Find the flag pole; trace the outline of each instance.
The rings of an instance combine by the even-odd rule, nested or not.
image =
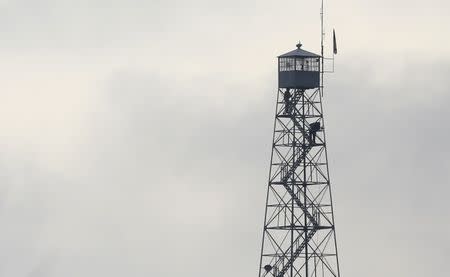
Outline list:
[[[334,73],[335,60],[335,56],[337,53],[337,45],[336,40],[335,29],[333,29],[333,71]]]
[[[323,98],[323,94],[324,80],[323,81],[324,73],[324,0],[321,0],[321,10],[320,14],[321,20],[321,85],[320,89],[321,95]]]

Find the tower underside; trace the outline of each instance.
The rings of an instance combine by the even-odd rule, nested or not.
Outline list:
[[[269,182],[268,187],[259,277],[280,277],[285,276],[318,277],[339,276],[339,271],[331,192],[328,168],[321,93],[319,89],[298,89],[280,88],[278,92],[275,121]]]

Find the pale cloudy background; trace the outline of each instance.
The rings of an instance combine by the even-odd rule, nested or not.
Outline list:
[[[276,88],[276,56],[293,49],[300,38],[307,50],[319,52],[319,1],[229,1],[47,0],[0,1],[0,276],[58,277],[63,276],[200,276],[257,276],[272,131]],[[332,27],[336,27],[339,46],[335,74],[327,76],[325,107],[342,277],[410,276],[449,276],[448,262],[450,258],[449,153],[450,22],[448,1],[366,1],[327,1],[326,31],[329,46]]]

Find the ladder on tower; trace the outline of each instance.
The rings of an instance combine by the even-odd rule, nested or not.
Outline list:
[[[303,161],[304,163],[307,155],[315,144],[311,137],[297,119],[292,113],[301,98],[299,93],[294,93],[293,98],[286,102],[286,104],[284,113],[289,115],[297,129],[300,130],[303,136],[308,143],[303,147],[301,152],[293,157],[294,161],[292,167],[289,168],[288,164],[284,165],[281,169],[282,174],[281,179],[281,183],[297,205],[302,211],[312,225],[313,229],[308,232],[304,233],[305,237],[301,244],[297,247],[288,260],[288,262],[284,264],[279,272],[278,270],[279,264],[286,259],[282,256],[274,265],[276,277],[283,277],[286,272],[292,267],[294,262],[305,248],[307,247],[308,243],[314,236],[319,226],[319,224],[314,216],[309,211],[306,205],[297,196],[288,183],[289,180]],[[300,234],[286,252],[287,253],[291,251],[302,237]]]

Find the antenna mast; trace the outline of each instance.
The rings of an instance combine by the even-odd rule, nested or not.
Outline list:
[[[321,74],[320,78],[321,82],[320,89],[321,95],[323,98],[323,91],[324,83],[323,79],[324,75],[324,0],[322,0],[321,3],[321,9],[320,13],[321,21]]]

